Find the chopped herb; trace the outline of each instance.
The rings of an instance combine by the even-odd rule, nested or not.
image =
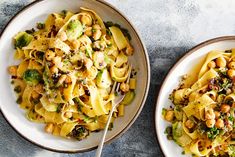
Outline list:
[[[67,14],[68,11],[66,10],[62,10],[61,13],[62,17],[65,18]]]
[[[57,107],[57,108],[56,112],[59,113],[63,107],[63,103],[60,103]]]
[[[37,23],[37,26],[35,26],[39,29],[44,29],[45,28],[45,24],[43,23]]]
[[[84,115],[84,122],[87,123],[90,119],[87,115]]]
[[[33,28],[29,30],[24,31],[29,34],[33,34],[35,31],[35,29]]]
[[[163,108],[162,111],[162,116],[165,116],[167,109]]]
[[[21,96],[19,97],[18,98],[16,101],[17,104],[21,104],[22,102],[22,97]]]
[[[220,132],[221,131],[214,127],[212,128],[210,128],[207,132],[207,137],[210,139],[214,139]]]
[[[233,116],[229,116],[228,119],[229,121],[233,122],[234,119]]]

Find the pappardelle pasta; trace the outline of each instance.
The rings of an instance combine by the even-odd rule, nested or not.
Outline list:
[[[37,29],[28,30],[23,32],[19,32],[14,38],[14,42],[16,50],[14,57],[21,62],[17,65],[9,66],[9,70],[12,80],[11,82],[18,97],[17,102],[21,108],[26,109],[26,117],[31,121],[36,122],[45,123],[45,131],[54,135],[81,140],[88,136],[90,132],[102,130],[106,124],[109,112],[111,109],[113,101],[115,97],[115,93],[110,93],[114,82],[121,82],[120,88],[122,92],[126,94],[125,98],[119,105],[113,115],[110,130],[113,126],[113,122],[116,117],[124,115],[124,106],[130,104],[134,98],[136,85],[136,74],[131,67],[128,61],[129,57],[133,54],[134,50],[130,43],[131,38],[127,30],[118,25],[111,22],[104,22],[98,14],[92,10],[80,7],[80,13],[73,13],[69,11],[63,11],[60,13],[54,13],[50,14],[44,23],[37,23]],[[124,83],[130,74],[131,76],[129,83]]]
[[[208,53],[203,63],[197,71],[196,69],[183,77],[179,87],[171,92],[170,99],[174,105],[162,110],[162,114],[165,120],[172,124],[164,130],[169,140],[173,140],[184,149],[183,153],[190,154],[194,156],[204,156],[208,157],[215,156],[226,156],[235,157],[235,49],[222,51],[212,51]]]

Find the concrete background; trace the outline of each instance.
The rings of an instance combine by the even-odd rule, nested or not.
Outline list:
[[[152,74],[150,92],[146,103],[141,113],[136,121],[128,131],[120,138],[105,147],[103,151],[103,157],[159,157],[163,156],[158,145],[155,137],[154,124],[153,120],[156,95],[160,85],[165,75],[169,69],[176,61],[179,58],[191,48],[201,42],[215,37],[229,35],[234,35],[235,31],[235,1],[231,0],[158,0],[106,0],[115,6],[126,15],[135,26],[140,33],[145,43],[150,57]],[[40,148],[30,143],[22,138],[11,128],[0,113],[0,157],[25,157],[29,156],[36,157],[87,157],[94,156],[95,151],[79,154],[64,154],[51,152]],[[0,32],[7,22],[13,16],[21,9],[33,0],[0,0]]]

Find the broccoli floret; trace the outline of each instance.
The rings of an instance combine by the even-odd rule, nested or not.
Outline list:
[[[30,43],[33,38],[33,36],[25,32],[20,32],[15,38],[15,47],[17,48],[21,48],[26,46]]]
[[[27,84],[32,85],[36,85],[40,82],[42,78],[39,72],[37,71],[39,70],[33,69],[29,69],[25,71],[23,75],[23,79]]]

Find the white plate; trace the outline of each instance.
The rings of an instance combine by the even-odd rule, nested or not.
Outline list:
[[[112,6],[103,1],[85,0],[43,0],[39,1],[36,1],[28,6],[15,16],[7,26],[0,37],[0,51],[1,49],[0,58],[0,85],[1,89],[0,106],[2,112],[5,118],[16,131],[25,138],[33,143],[50,150],[64,152],[79,152],[86,151],[96,148],[100,140],[102,132],[98,133],[93,133],[86,139],[79,142],[74,140],[70,140],[48,134],[44,132],[44,125],[31,122],[26,119],[24,111],[19,108],[15,101],[16,99],[10,84],[10,78],[7,72],[7,67],[15,63],[13,60],[13,54],[14,52],[12,38],[18,32],[33,28],[37,22],[43,22],[50,13],[57,12],[64,10],[70,10],[75,12],[79,12],[79,7],[83,6],[94,10],[106,21],[113,21],[114,23],[118,23],[125,28],[127,28],[132,38],[131,42],[134,47],[135,51],[134,55],[131,59],[131,61],[135,67],[137,67],[139,71],[137,75],[138,80],[137,81],[136,97],[132,104],[131,104],[125,108],[125,117],[117,118],[115,121],[113,130],[108,132],[106,139],[109,142],[124,133],[133,123],[139,114],[145,102],[148,91],[150,78],[150,71],[149,62],[146,50],[138,34],[128,20],[118,11]]]
[[[172,105],[171,101],[168,99],[170,94],[173,90],[174,89],[178,87],[180,79],[184,74],[186,74],[205,57],[208,52],[212,50],[227,50],[235,47],[235,36],[229,36],[227,37],[222,37],[209,40],[198,45],[192,49],[177,62],[171,69],[165,79],[160,89],[156,105],[155,114],[155,129],[157,133],[157,137],[161,148],[163,152],[166,157],[187,157],[185,156],[191,157],[191,155],[182,155],[182,148],[178,146],[175,142],[167,140],[167,138],[165,134],[164,133],[166,127],[170,125],[171,124],[167,122],[162,119],[161,111],[162,113],[162,108],[169,108],[170,105]]]

